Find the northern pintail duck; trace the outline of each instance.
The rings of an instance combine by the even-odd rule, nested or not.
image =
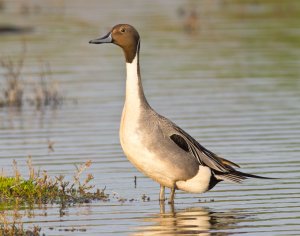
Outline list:
[[[140,171],[152,179],[160,184],[160,189],[159,200],[165,201],[165,187],[171,188],[169,203],[173,203],[175,192],[177,189],[193,193],[203,193],[211,189],[221,181],[227,181],[235,183],[239,183],[248,178],[267,178],[259,176],[245,173],[235,170],[234,167],[239,167],[238,165],[215,154],[204,147],[186,132],[171,121],[157,113],[149,104],[145,97],[142,85],[139,62],[140,40],[139,34],[133,26],[126,24],[118,24],[112,28],[110,32],[103,37],[88,42],[94,44],[111,43],[116,44],[122,48],[124,52],[126,63],[126,94],[120,127],[120,142],[124,152],[130,162]]]

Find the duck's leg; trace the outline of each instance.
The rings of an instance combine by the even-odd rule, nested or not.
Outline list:
[[[160,190],[159,201],[165,201],[165,186],[161,185],[160,186]]]
[[[170,213],[173,214],[171,215],[175,217],[176,215],[174,204],[174,202],[169,204],[170,206]]]
[[[165,214],[165,201],[159,201],[160,207],[160,214]]]
[[[175,187],[174,185],[171,189],[170,196],[168,203],[170,204],[174,204],[175,192]]]

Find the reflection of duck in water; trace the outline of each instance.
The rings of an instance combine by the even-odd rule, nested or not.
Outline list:
[[[223,231],[221,235],[228,235],[228,234],[222,230],[233,229],[237,224],[243,216],[237,215],[237,213],[225,212],[213,212],[206,208],[199,207],[197,208],[188,208],[177,211],[177,213],[172,206],[170,212],[158,214],[153,215],[145,217],[143,221],[149,223],[149,225],[138,228],[136,233],[133,233],[133,235],[179,235],[183,234],[194,235],[211,235],[211,229],[216,230],[220,229]]]

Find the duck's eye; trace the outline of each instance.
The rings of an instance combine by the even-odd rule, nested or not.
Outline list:
[[[121,28],[120,32],[121,31],[123,34],[124,32],[125,34],[126,30],[125,28]]]

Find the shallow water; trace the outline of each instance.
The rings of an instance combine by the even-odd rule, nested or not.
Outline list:
[[[78,1],[65,1],[63,8],[55,1],[44,1],[39,14],[19,15],[18,2],[11,2],[4,13],[0,16],[1,22],[13,22],[34,27],[34,32],[27,35],[12,35],[0,36],[0,55],[18,58],[22,49],[22,41],[26,41],[26,58],[23,73],[28,85],[39,78],[41,61],[50,62],[53,81],[57,81],[66,98],[64,104],[56,109],[45,108],[43,112],[26,104],[21,110],[14,108],[0,108],[0,166],[8,174],[12,174],[12,159],[17,160],[21,173],[27,174],[26,159],[31,154],[34,166],[48,171],[51,176],[63,174],[71,178],[75,169],[74,165],[90,160],[94,163],[88,171],[94,175],[96,188],[105,188],[111,196],[111,202],[95,202],[68,208],[61,211],[57,205],[50,205],[43,209],[34,209],[34,214],[23,213],[25,226],[38,225],[46,235],[160,235],[188,234],[211,235],[247,234],[252,235],[297,235],[299,230],[300,208],[300,77],[299,66],[300,58],[299,19],[295,17],[299,11],[299,3],[293,1],[256,4],[230,5],[225,1],[217,3],[201,2],[186,2],[132,1],[128,4],[116,2],[100,3],[90,0],[88,5]],[[137,26],[142,37],[141,59],[143,83],[146,95],[152,107],[178,124],[209,149],[241,165],[244,172],[281,178],[277,180],[250,180],[241,185],[220,183],[210,192],[202,194],[177,193],[175,207],[158,205],[159,186],[135,170],[123,155],[118,138],[118,130],[124,96],[125,68],[121,49],[111,45],[88,45],[88,41],[103,33],[114,24],[120,22],[127,22]],[[200,31],[189,34],[182,29],[184,20],[177,15],[179,7],[194,7],[198,12]],[[48,150],[48,140],[54,141],[54,152]],[[0,69],[1,87],[4,83],[4,71]],[[150,201],[142,201],[143,194],[150,197]],[[137,176],[136,188],[133,177]],[[119,198],[128,199],[120,203]]]

